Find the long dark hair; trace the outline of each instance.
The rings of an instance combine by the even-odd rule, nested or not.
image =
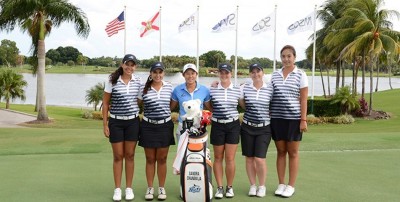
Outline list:
[[[118,79],[120,76],[121,75],[123,74],[123,70],[121,65],[119,68],[109,75],[109,80],[113,86],[114,85],[116,84]]]
[[[153,81],[151,77],[151,76],[150,74],[145,84],[145,86],[143,90],[143,95],[147,94],[148,91],[151,87],[151,85]]]

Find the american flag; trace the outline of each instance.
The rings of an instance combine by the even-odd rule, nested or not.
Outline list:
[[[117,18],[108,23],[105,30],[108,36],[109,37],[110,37],[115,34],[117,34],[119,30],[123,30],[125,27],[124,14],[124,10]]]

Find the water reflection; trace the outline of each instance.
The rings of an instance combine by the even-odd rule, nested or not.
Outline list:
[[[46,99],[47,105],[59,105],[66,106],[87,107],[91,107],[86,104],[85,99],[86,91],[95,85],[99,82],[107,82],[109,76],[105,74],[46,74],[46,79],[45,83],[46,89]],[[24,102],[17,100],[13,103],[35,104],[36,88],[36,77],[33,77],[32,74],[27,73],[23,74],[24,78],[28,83],[28,85],[25,89],[26,93],[26,101]],[[177,85],[184,82],[184,79],[181,73],[165,75],[164,80],[171,82],[173,86]],[[315,85],[314,96],[323,95],[320,75],[313,78]],[[388,78],[379,78],[379,91],[390,89]],[[213,81],[219,79],[216,77],[199,77],[199,82],[207,86],[209,86]],[[392,78],[392,84],[393,88],[400,88],[400,78]],[[146,72],[139,72],[135,74],[142,78],[142,81],[145,82],[149,74]],[[331,93],[335,92],[335,81],[334,77],[330,77],[331,89]],[[243,83],[250,80],[249,78],[238,78],[237,83]],[[345,85],[351,85],[351,77],[345,77]],[[369,77],[366,81],[366,92],[369,92]],[[311,95],[311,77],[309,77],[309,95]],[[361,79],[358,79],[358,90],[361,91]],[[268,80],[271,75],[266,75],[264,79]],[[325,76],[324,80],[326,83],[327,79]],[[376,79],[374,79],[374,90]],[[234,81],[233,77],[231,81]]]

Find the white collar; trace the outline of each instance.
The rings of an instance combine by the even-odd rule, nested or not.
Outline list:
[[[135,77],[132,73],[130,81],[135,80]],[[120,75],[118,79],[119,81],[123,82],[122,77],[122,75]]]
[[[283,74],[283,71],[284,67],[283,67],[277,71],[281,74]],[[298,69],[296,65],[295,66],[292,72],[296,72]]]
[[[162,79],[162,86],[160,87],[162,87],[166,84]],[[152,90],[153,89],[156,90],[151,86],[150,86]]]
[[[221,84],[221,82],[219,82],[218,87],[218,89],[225,89]],[[232,82],[231,82],[227,89],[232,89],[233,87],[233,86]]]
[[[266,88],[267,86],[267,85],[263,80],[263,84],[261,88]],[[254,87],[254,84],[252,80],[249,84],[251,87]]]

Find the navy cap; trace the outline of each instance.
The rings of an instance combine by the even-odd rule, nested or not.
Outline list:
[[[250,73],[253,69],[257,68],[261,70],[263,70],[263,67],[258,63],[254,63],[250,65],[249,67],[249,71]]]
[[[122,62],[122,63],[126,64],[125,63],[129,61],[132,61],[136,64],[138,64],[138,61],[136,57],[132,54],[126,54],[123,59]]]
[[[232,66],[230,64],[226,63],[221,63],[218,67],[219,70],[225,70],[229,72],[232,72]]]
[[[156,62],[152,64],[150,70],[151,72],[157,70],[155,69],[159,69],[164,70],[165,68],[162,62]]]

